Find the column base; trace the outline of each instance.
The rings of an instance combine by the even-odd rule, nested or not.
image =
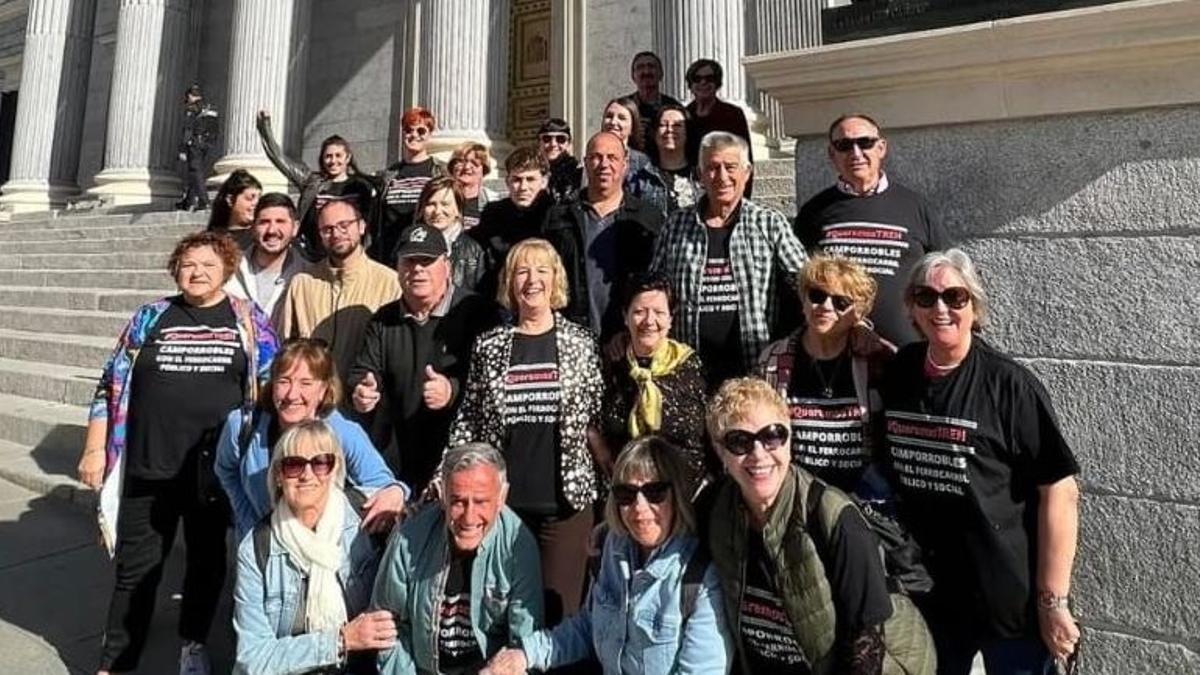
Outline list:
[[[227,155],[217,160],[212,169],[214,175],[208,178],[206,184],[211,191],[219,190],[220,186],[227,180],[232,172],[238,169],[243,169],[251,173],[263,185],[263,192],[279,192],[287,194],[290,188],[288,181],[264,155],[239,154],[241,155]]]
[[[105,207],[118,207],[144,205],[167,208],[172,206],[182,197],[182,182],[181,177],[155,170],[141,169],[106,169],[94,177],[95,186],[88,189],[87,193],[100,199]]]
[[[81,193],[77,185],[69,183],[55,183],[44,180],[17,179],[4,184],[0,191],[0,208],[11,214],[48,212],[65,209],[70,199]]]

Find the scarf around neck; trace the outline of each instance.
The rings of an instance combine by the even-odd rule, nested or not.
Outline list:
[[[631,345],[627,349],[627,359],[630,369],[630,375],[639,387],[639,393],[629,417],[629,430],[632,438],[638,438],[646,434],[658,431],[662,425],[662,391],[654,380],[671,374],[694,353],[693,348],[665,337],[655,349],[650,358],[649,368],[640,365]]]
[[[305,608],[305,628],[309,633],[338,628],[347,622],[347,612],[341,586],[337,578],[343,555],[341,540],[346,499],[339,488],[331,486],[325,508],[318,521],[315,531],[306,527],[293,513],[285,500],[280,499],[271,517],[271,527],[293,562],[309,580]]]

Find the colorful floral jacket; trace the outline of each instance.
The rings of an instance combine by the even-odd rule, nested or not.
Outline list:
[[[99,516],[102,535],[110,552],[115,551],[117,511],[123,480],[130,387],[134,365],[141,348],[174,298],[168,297],[144,305],[136,311],[118,339],[116,347],[104,367],[89,412],[89,421],[103,418],[107,419],[106,456],[104,483],[101,491]],[[246,377],[243,409],[249,413],[257,399],[260,385],[268,379],[270,366],[279,344],[268,317],[252,302],[229,296],[248,363],[247,372],[255,373],[257,377]]]

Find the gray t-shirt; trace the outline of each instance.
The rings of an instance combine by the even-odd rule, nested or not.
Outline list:
[[[616,243],[616,230],[612,226],[616,214],[616,210],[602,217],[586,202],[583,206],[587,219],[585,230],[585,255],[591,326],[597,333],[601,332],[604,316],[608,308],[616,269],[617,248]]]
[[[283,281],[281,277],[282,268],[276,269],[266,269],[256,270],[252,261],[250,265],[253,271],[256,295],[261,307],[266,311],[270,308],[272,296],[277,285]]]

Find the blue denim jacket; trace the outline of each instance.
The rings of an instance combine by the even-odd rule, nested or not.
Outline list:
[[[437,627],[450,554],[448,531],[443,509],[438,504],[431,504],[408,518],[392,535],[380,566],[371,602],[371,607],[391,610],[395,620],[398,634],[394,649],[380,652],[380,675],[438,673]],[[488,659],[505,646],[513,646],[541,626],[543,614],[543,593],[539,552],[535,539],[516,514],[507,507],[503,507],[477,550],[471,571],[470,611],[472,627],[481,652]]]
[[[543,670],[572,663],[594,656],[598,658],[606,675],[665,675],[669,673],[728,673],[732,658],[732,645],[725,621],[719,582],[714,566],[708,566],[694,609],[681,635],[682,614],[680,608],[683,572],[699,541],[691,535],[675,535],[653,552],[643,568],[636,570],[637,546],[629,537],[610,531],[604,546],[599,574],[583,610],[553,629],[543,630],[521,641],[530,669]]]
[[[237,575],[234,597],[235,605],[233,623],[238,638],[234,673],[252,675],[279,675],[304,672],[337,665],[337,630],[292,636],[292,628],[299,602],[303,576],[273,534],[264,574],[258,568],[252,534],[242,538],[238,550]],[[347,499],[342,536],[343,560],[337,576],[343,587],[348,618],[354,618],[367,607],[380,553],[372,544],[369,534],[361,530],[359,517]]]
[[[267,442],[272,416],[268,414],[259,415],[245,455],[239,458],[240,451],[238,445],[242,424],[242,411],[236,410],[230,413],[218,441],[215,472],[230,501],[237,536],[239,540],[273,509],[273,502],[268,492],[267,474],[269,467],[271,451]],[[361,426],[345,417],[335,409],[325,420],[339,440],[345,456],[348,482],[369,496],[377,489],[398,484],[402,486],[407,499],[410,490],[395,478]]]

